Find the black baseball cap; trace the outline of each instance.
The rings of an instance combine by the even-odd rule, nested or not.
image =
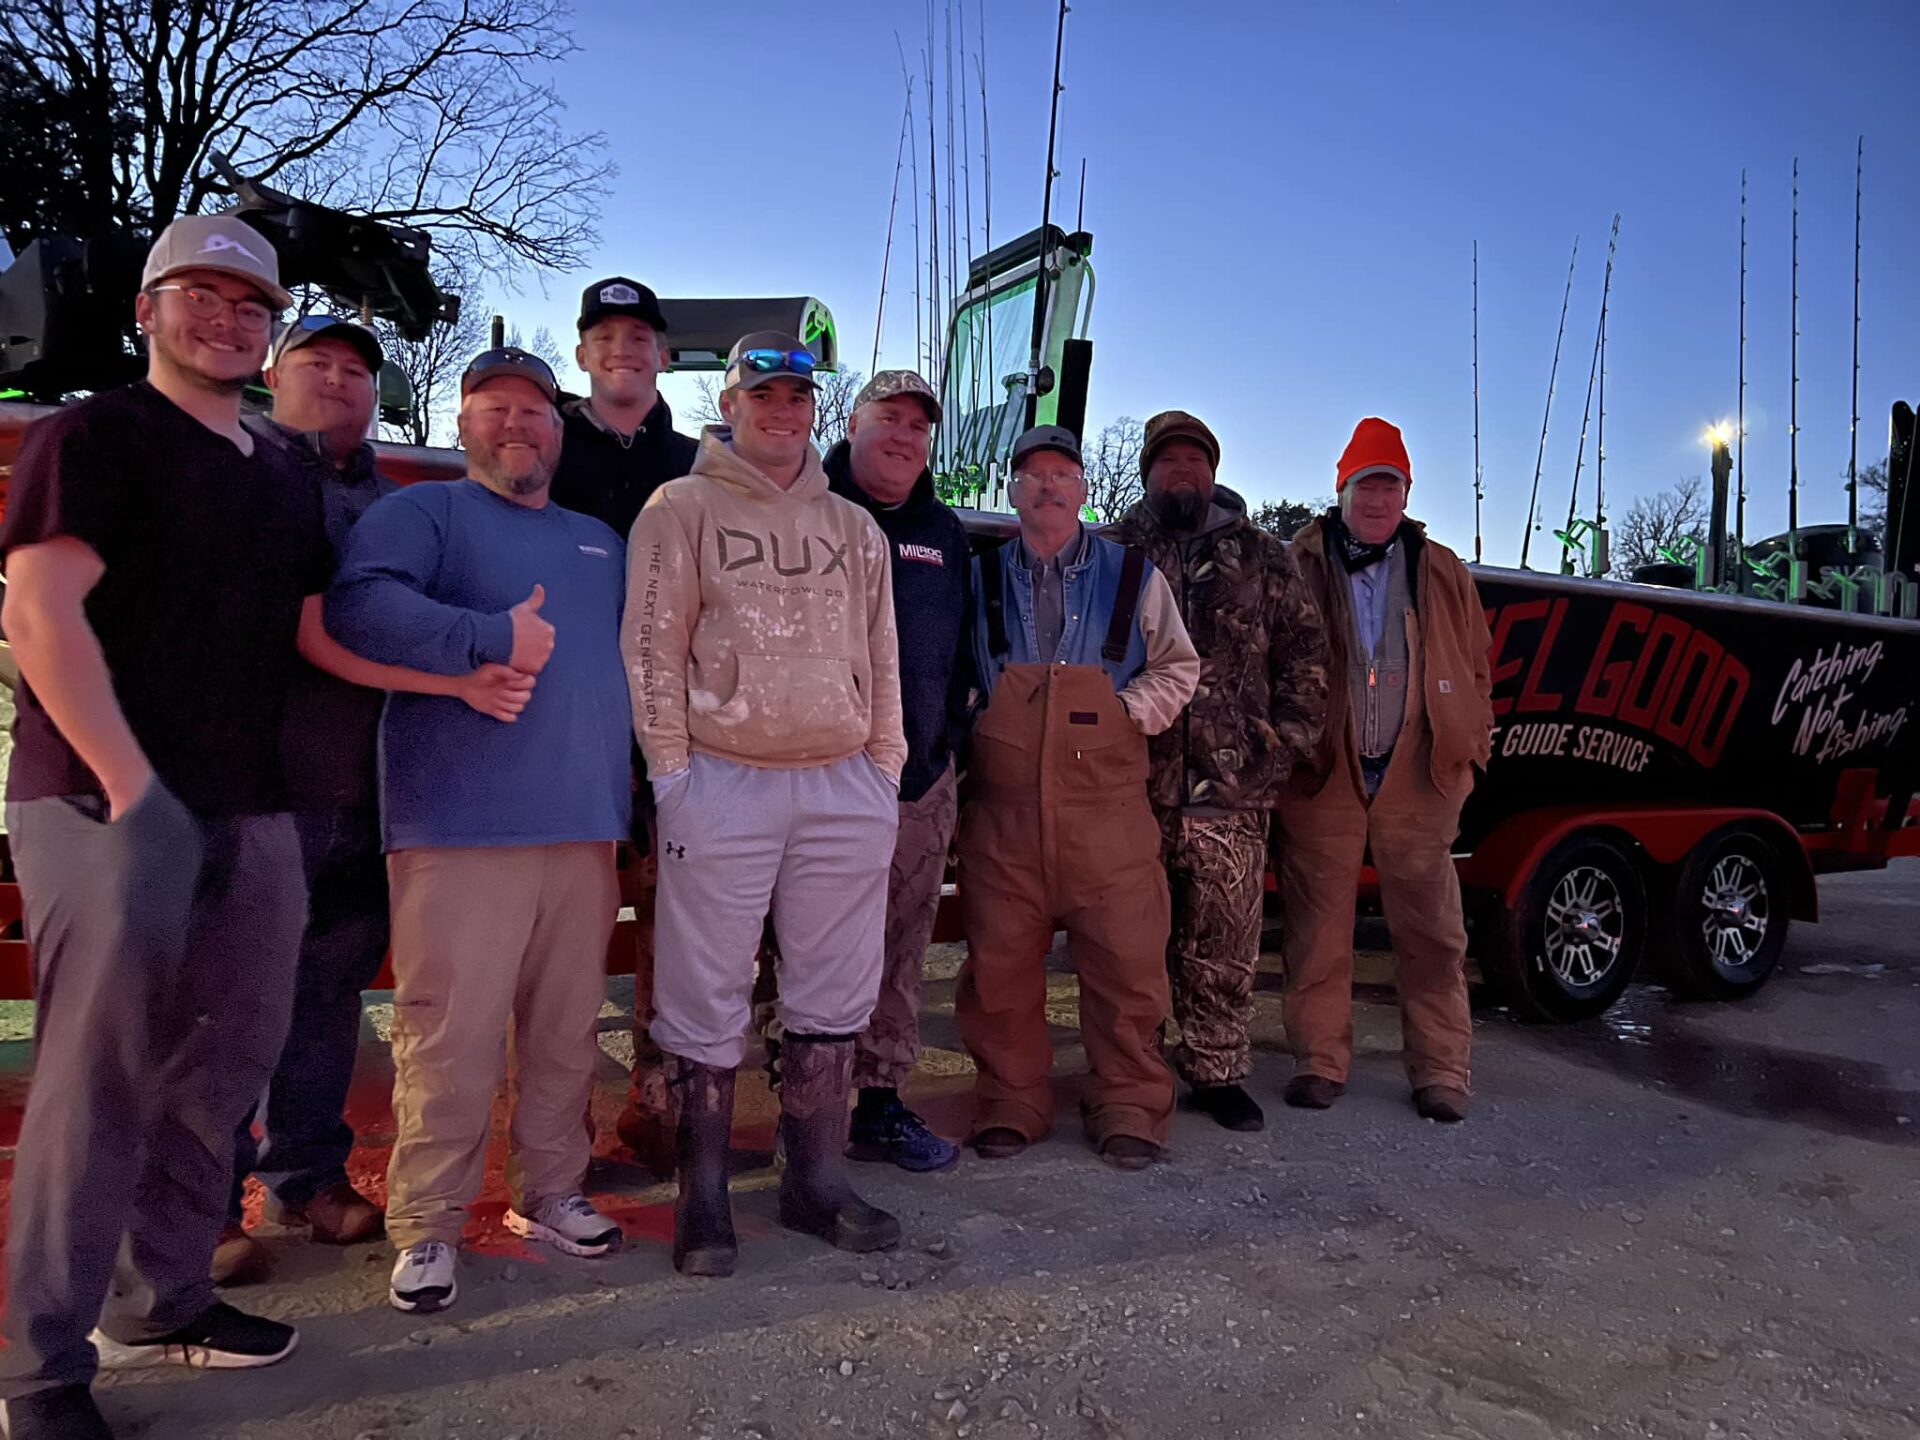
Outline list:
[[[529,381],[541,390],[552,403],[558,404],[559,387],[551,368],[537,356],[517,347],[508,346],[487,350],[474,357],[462,375],[460,389],[463,398],[480,385],[494,378],[513,376]]]
[[[1070,429],[1056,425],[1041,425],[1029,429],[1017,438],[1011,452],[1011,466],[1017,470],[1024,459],[1037,452],[1051,450],[1067,456],[1077,464],[1084,466],[1079,440]]]
[[[654,290],[634,280],[620,275],[594,282],[583,292],[577,328],[582,335],[600,321],[613,316],[629,316],[644,321],[657,331],[665,333],[667,326]]]
[[[287,353],[323,337],[340,339],[354,347],[366,362],[370,370],[377,374],[385,361],[379,341],[371,330],[351,320],[323,314],[311,314],[298,317],[282,329],[271,345],[264,369],[275,369]]]

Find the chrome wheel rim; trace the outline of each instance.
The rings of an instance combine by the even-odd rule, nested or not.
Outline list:
[[[1564,985],[1572,989],[1591,989],[1606,978],[1618,961],[1625,942],[1626,907],[1619,885],[1608,871],[1596,865],[1579,865],[1569,870],[1555,884],[1546,905],[1543,940],[1545,965]]]
[[[1714,865],[1701,891],[1701,934],[1708,959],[1721,970],[1745,969],[1755,961],[1770,929],[1771,897],[1761,867],[1746,854],[1736,853],[1723,856]]]

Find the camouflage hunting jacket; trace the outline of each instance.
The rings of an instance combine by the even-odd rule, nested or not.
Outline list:
[[[1207,518],[1193,534],[1169,532],[1144,499],[1130,508],[1107,534],[1144,552],[1168,580],[1202,664],[1199,686],[1181,718],[1151,741],[1150,799],[1161,810],[1185,808],[1232,811],[1269,809],[1277,804],[1294,767],[1311,757],[1320,742],[1328,706],[1328,647],[1323,619],[1284,541],[1252,523],[1244,499],[1218,486]]]

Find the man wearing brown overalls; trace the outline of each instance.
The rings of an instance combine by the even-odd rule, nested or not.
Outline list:
[[[1171,1009],[1164,955],[1171,914],[1157,826],[1147,798],[1147,738],[1172,724],[1195,691],[1200,665],[1166,581],[1141,555],[1092,533],[1079,522],[1087,491],[1077,439],[1060,426],[1031,429],[1014,444],[1012,501],[1021,521],[1021,537],[975,560],[975,652],[984,711],[975,724],[959,839],[959,889],[968,947],[954,1002],[958,1030],[978,1069],[969,1142],[983,1158],[1009,1158],[1050,1131],[1053,1105],[1044,962],[1056,926],[1066,929],[1081,992],[1081,1031],[1091,1070],[1082,1105],[1088,1135],[1103,1159],[1122,1169],[1144,1169],[1163,1146],[1174,1101],[1173,1077],[1158,1049],[1157,1031]]]

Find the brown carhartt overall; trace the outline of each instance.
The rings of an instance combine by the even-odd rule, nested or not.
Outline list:
[[[1035,1141],[1049,1132],[1053,1109],[1044,963],[1056,927],[1065,928],[1080,984],[1081,1034],[1092,1074],[1082,1103],[1087,1130],[1096,1147],[1118,1134],[1164,1142],[1174,1099],[1174,1078],[1159,1052],[1157,1031],[1171,1009],[1164,957],[1170,922],[1169,894],[1159,855],[1159,830],[1147,799],[1148,749],[1101,666],[1014,664],[1003,669],[987,709],[974,728],[967,798],[959,825],[958,884],[969,951],[955,992],[958,1033],[978,1065],[972,1133],[1003,1126]]]

